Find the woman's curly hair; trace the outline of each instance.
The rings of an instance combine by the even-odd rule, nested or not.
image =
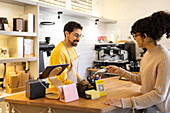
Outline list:
[[[146,17],[135,22],[131,29],[131,34],[136,34],[138,31],[143,37],[145,32],[147,35],[148,36],[152,38],[153,40],[158,41],[161,39],[162,35],[166,33],[166,38],[168,39],[170,36],[170,13],[168,12],[163,11],[159,11],[154,13],[150,16],[148,17]]]

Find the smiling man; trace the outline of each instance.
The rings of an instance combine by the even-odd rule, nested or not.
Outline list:
[[[76,52],[75,48],[78,44],[81,38],[83,37],[82,32],[83,27],[78,23],[73,21],[69,21],[64,27],[64,30],[65,40],[61,42],[56,46],[51,54],[50,61],[49,65],[53,65],[64,64],[69,63],[69,66],[65,69],[63,73],[61,73],[58,77],[57,75],[58,80],[59,80],[65,84],[77,83],[79,79],[80,80],[81,80],[81,76],[79,75],[77,71],[78,63],[78,56]]]

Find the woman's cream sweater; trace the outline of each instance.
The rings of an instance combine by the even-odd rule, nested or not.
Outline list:
[[[146,52],[140,64],[140,71],[138,75],[133,74],[123,69],[119,69],[121,70],[117,73],[120,75],[127,78],[129,80],[133,82],[142,85],[141,90],[143,94],[143,95],[135,97],[127,98],[122,98],[121,101],[122,99],[123,108],[132,108],[141,109],[149,107],[153,105],[156,105],[162,113],[163,112],[170,112],[170,52],[165,48],[160,45],[157,46]]]

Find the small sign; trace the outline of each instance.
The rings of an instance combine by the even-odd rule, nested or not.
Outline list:
[[[105,85],[104,80],[101,79],[99,80],[94,81],[96,82],[96,87],[98,89],[96,90],[100,92],[100,96],[105,96],[106,94],[106,89]]]
[[[74,101],[79,99],[78,92],[76,86],[76,84],[74,83],[72,84],[60,86],[61,91],[60,94],[60,101],[65,102],[65,103]]]

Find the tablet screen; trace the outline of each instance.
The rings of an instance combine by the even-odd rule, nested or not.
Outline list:
[[[61,67],[62,69],[60,73],[57,74],[60,75],[65,69],[65,67],[66,69],[69,64],[60,64],[58,65],[47,66],[39,77],[41,79],[47,78],[52,70],[57,67]]]

